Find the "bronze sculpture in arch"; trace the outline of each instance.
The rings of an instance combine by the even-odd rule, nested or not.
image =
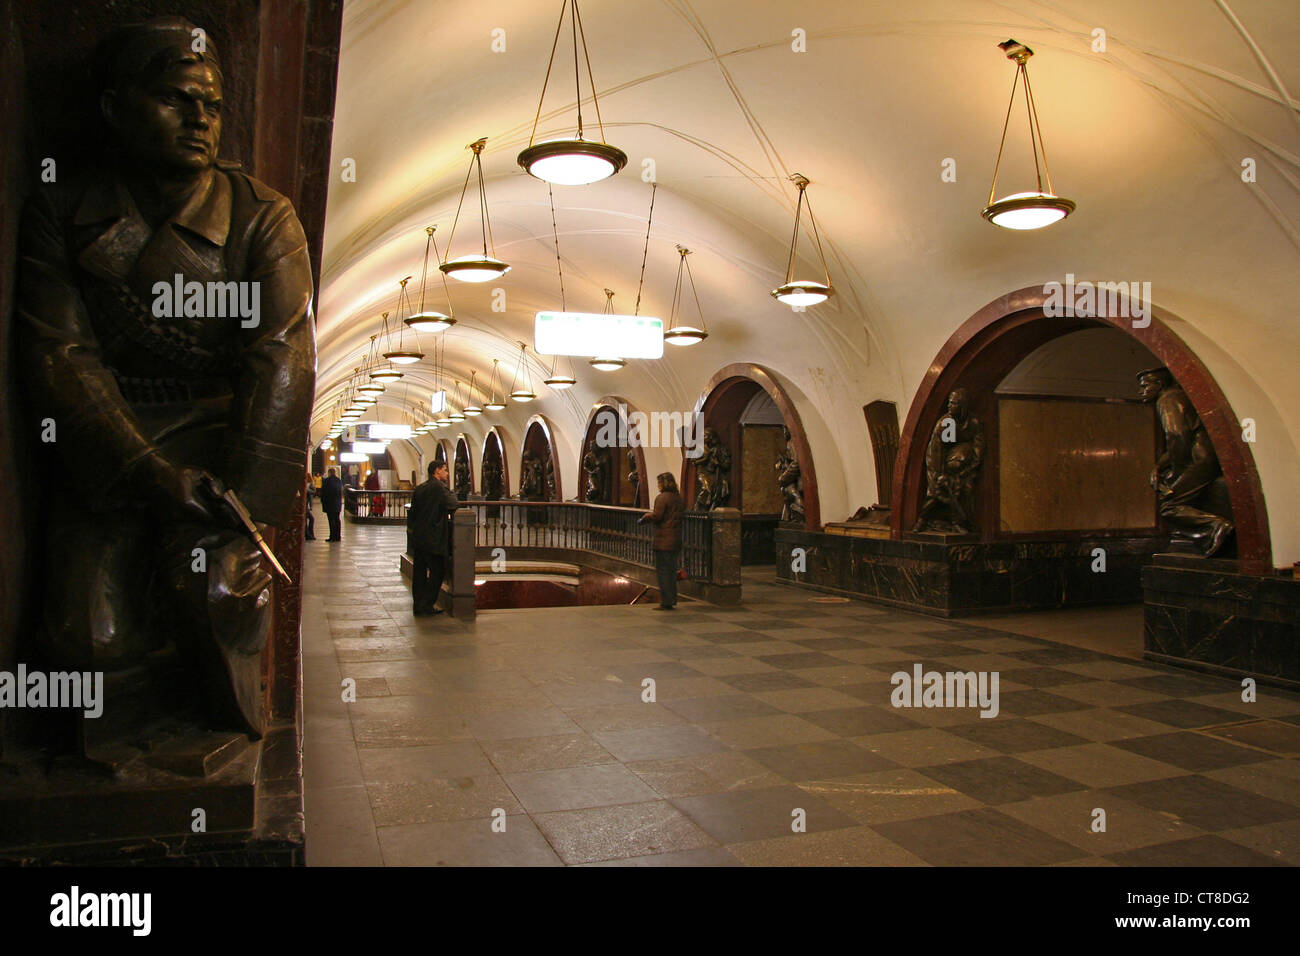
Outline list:
[[[1238,562],[1243,574],[1271,574],[1273,570],[1270,532],[1262,486],[1250,447],[1242,441],[1239,421],[1218,384],[1196,353],[1170,327],[1179,316],[1150,304],[1150,325],[1135,329],[1129,316],[1113,316],[1102,310],[1095,316],[1049,317],[1042,310],[1050,295],[1041,285],[1023,288],[995,299],[975,313],[952,334],[931,363],[910,406],[902,432],[894,477],[895,506],[891,516],[891,535],[898,539],[915,519],[925,484],[923,461],[927,436],[953,387],[992,388],[1018,360],[1046,341],[1089,327],[1114,327],[1135,338],[1167,367],[1185,391],[1204,424],[1223,467],[1236,525]]]

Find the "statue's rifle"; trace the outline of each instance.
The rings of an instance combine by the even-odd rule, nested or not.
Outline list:
[[[284,579],[292,585],[292,580],[266,542],[248,511],[232,489],[225,486],[213,476],[205,475],[203,481],[206,488],[213,497],[224,504],[237,523],[249,534],[261,552]]]

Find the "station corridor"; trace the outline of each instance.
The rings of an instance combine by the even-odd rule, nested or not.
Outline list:
[[[303,645],[305,818],[308,865],[1256,865],[1300,863],[1300,697],[1261,686],[1255,703],[1243,703],[1238,683],[1016,633],[851,602],[830,604],[747,571],[743,604],[735,609],[685,601],[673,615],[624,606],[485,611],[469,627],[445,615],[415,620],[398,566],[404,528],[346,525],[340,544],[310,543],[305,560]],[[890,675],[919,663],[927,671],[999,671],[1000,713],[990,720],[970,708],[894,708]],[[342,702],[344,679],[355,680],[356,703]],[[1105,810],[1106,832],[1092,832],[1096,807]],[[655,702],[642,702],[644,678],[654,679]],[[793,832],[801,809],[807,832]]]

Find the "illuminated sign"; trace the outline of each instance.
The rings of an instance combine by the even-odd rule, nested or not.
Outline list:
[[[408,424],[400,424],[370,423],[368,437],[373,440],[386,439],[410,439],[413,434],[412,426]]]
[[[355,441],[350,444],[352,452],[366,455],[375,454],[383,454],[387,452],[387,447],[383,442],[363,441]]]
[[[440,390],[433,393],[430,400],[430,410],[435,415],[446,410],[446,390]]]
[[[341,452],[338,457],[339,461],[343,463],[363,463],[369,461],[369,456],[365,454],[353,452]]]
[[[535,349],[539,354],[593,357],[610,356],[657,359],[663,356],[663,322],[659,318],[629,315],[540,311],[535,314]]]

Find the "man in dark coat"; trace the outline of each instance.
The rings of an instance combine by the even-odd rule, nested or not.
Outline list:
[[[677,602],[677,571],[679,566],[682,542],[681,525],[684,503],[672,474],[665,472],[657,477],[659,492],[655,500],[653,510],[639,519],[639,523],[651,523],[656,525],[652,543],[662,604],[655,610],[673,610]]]
[[[327,518],[329,526],[329,534],[326,540],[332,542],[341,541],[341,513],[343,502],[343,485],[337,474],[336,469],[330,468],[326,477],[322,482],[320,493],[322,509]]]
[[[260,551],[215,500],[214,488],[231,488],[259,524],[284,526],[302,485],[315,374],[311,267],[304,233],[288,198],[217,158],[222,122],[222,76],[213,42],[185,20],[169,18],[123,28],[108,38],[98,62],[99,104],[110,135],[86,148],[98,165],[34,190],[26,210],[20,242],[16,317],[32,409],[57,423],[57,473],[46,525],[45,635],[51,663],[80,670],[120,670],[153,665],[157,652],[173,640],[200,678],[212,725],[261,732],[264,720],[261,657],[273,605]]]
[[[436,606],[450,553],[451,514],[459,508],[459,500],[447,486],[448,468],[445,462],[433,462],[428,469],[429,480],[415,488],[407,518],[407,547],[412,559],[412,584],[413,614],[428,615],[442,613]]]

